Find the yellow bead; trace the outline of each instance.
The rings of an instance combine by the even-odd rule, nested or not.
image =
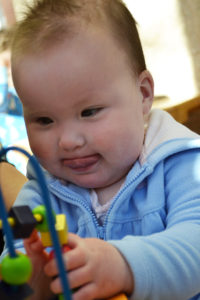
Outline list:
[[[60,215],[56,215],[56,223],[55,228],[57,232],[60,244],[62,245],[67,244],[68,238],[68,228],[66,218],[67,217],[63,214],[58,214]],[[41,239],[44,247],[47,247],[52,246],[52,242],[50,233],[48,232],[41,232]]]

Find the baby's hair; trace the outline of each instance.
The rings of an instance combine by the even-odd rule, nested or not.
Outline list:
[[[9,27],[10,28],[1,29],[0,32],[0,52],[3,52],[7,50],[10,50],[12,42],[13,28]]]
[[[23,19],[17,24],[12,45],[12,58],[14,62],[18,58],[23,58],[24,54],[42,53],[43,50],[53,46],[62,41],[67,37],[73,37],[78,33],[83,26],[97,26],[107,30],[114,38],[118,44],[118,46],[126,52],[132,70],[137,74],[141,73],[146,67],[144,56],[135,20],[125,5],[121,0],[35,0],[28,8]]]

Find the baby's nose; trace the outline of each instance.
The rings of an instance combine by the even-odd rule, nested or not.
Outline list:
[[[77,132],[73,130],[66,130],[64,131],[63,131],[59,138],[59,147],[65,150],[70,151],[74,150],[74,149],[82,147],[85,143],[85,138],[83,134],[79,131]]]

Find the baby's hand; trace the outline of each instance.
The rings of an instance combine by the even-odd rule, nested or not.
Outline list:
[[[68,245],[72,250],[63,254],[64,261],[68,272],[68,278],[71,289],[76,289],[73,295],[73,300],[87,300],[108,298],[109,297],[122,292],[127,293],[131,293],[133,289],[133,276],[126,261],[117,249],[107,242],[94,238],[81,238],[73,234],[69,234]],[[58,271],[55,258],[46,264],[45,269],[46,275],[50,277],[58,276]],[[51,286],[52,291],[57,294],[62,292],[62,286],[59,277],[58,277],[52,281]]]
[[[29,238],[25,239],[24,242],[24,246],[27,254],[31,260],[33,264],[34,268],[36,268],[46,264],[46,263],[48,259],[48,255],[46,251],[45,251],[41,240],[36,230],[34,230]]]
[[[29,282],[30,285],[34,292],[33,296],[28,299],[33,300],[40,300],[49,299],[52,294],[49,287],[50,285],[50,280],[44,273],[44,267],[46,264],[48,260],[48,253],[45,251],[40,238],[36,230],[34,230],[30,237],[24,240],[24,245],[26,252],[28,256],[31,260],[33,268],[33,273]]]

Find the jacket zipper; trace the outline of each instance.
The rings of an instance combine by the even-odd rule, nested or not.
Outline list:
[[[128,189],[131,184],[143,173],[145,173],[145,170],[149,169],[150,172],[152,169],[151,167],[147,165],[148,166],[143,166],[137,174],[122,188],[113,200],[112,203],[107,212],[103,226],[100,226],[97,220],[96,216],[92,210],[86,205],[84,201],[75,197],[72,197],[69,193],[67,196],[69,200],[70,198],[73,202],[74,201],[86,209],[90,216],[91,216],[96,229],[97,234],[97,238],[105,240],[106,238],[105,234],[106,232],[106,228],[108,221],[110,213],[117,199],[123,194],[126,189]],[[62,192],[60,192],[57,188],[53,187],[53,190],[57,192],[58,194],[62,196]],[[146,173],[144,177],[149,174]],[[144,179],[143,177],[142,180]]]
[[[152,168],[148,166],[143,166],[137,174],[135,174],[135,176],[120,190],[114,198],[107,212],[104,223],[102,229],[103,239],[105,240],[106,227],[107,225],[110,213],[118,198],[124,193],[126,189],[128,189],[131,184],[143,173],[145,173],[145,170],[149,169],[149,172]],[[143,180],[147,174],[145,174],[144,178],[141,178],[141,180]]]

